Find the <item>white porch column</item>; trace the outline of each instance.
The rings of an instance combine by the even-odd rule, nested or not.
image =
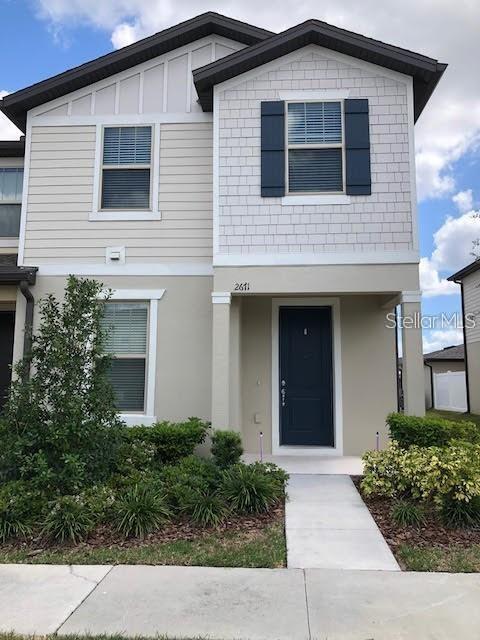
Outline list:
[[[212,292],[213,314],[212,369],[212,425],[214,429],[229,429],[231,399],[230,394],[230,359],[231,355],[230,338],[231,293],[227,292]]]
[[[421,292],[403,292],[401,298],[402,331],[403,365],[403,374],[404,410],[406,414],[422,416],[425,414],[425,386],[422,338],[422,331],[420,322],[421,316]]]

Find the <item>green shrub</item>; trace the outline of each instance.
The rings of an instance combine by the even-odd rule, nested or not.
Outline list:
[[[170,513],[164,496],[158,492],[155,488],[148,485],[139,485],[137,484],[125,492],[125,494],[118,498],[113,507],[114,510],[113,521],[115,527],[125,538],[132,537],[144,538],[147,534],[160,528],[165,521],[169,518]]]
[[[121,423],[118,418],[108,374],[110,361],[104,350],[105,336],[102,328],[103,304],[98,301],[103,286],[95,281],[69,277],[62,303],[50,295],[40,302],[40,323],[38,332],[34,335],[29,359],[32,366],[30,379],[23,377],[28,359],[19,363],[0,422],[0,482],[20,479],[35,483],[36,487],[53,495],[57,493],[73,494],[92,483],[106,479],[114,466],[118,446]]]
[[[50,503],[48,512],[43,523],[42,534],[45,538],[62,543],[67,542],[77,543],[87,537],[94,527],[96,523],[93,514],[84,498],[80,495],[74,496],[62,496]]]
[[[197,418],[190,418],[186,421],[179,423],[161,422],[148,426],[139,426],[126,429],[125,438],[131,442],[145,442],[154,446],[154,459],[157,464],[175,464],[183,458],[192,455],[196,447],[205,441],[210,424]]]
[[[397,442],[403,449],[413,445],[424,447],[436,446],[441,447],[445,446],[456,440],[464,441],[480,445],[480,427],[474,423],[465,421],[457,422],[435,417],[422,417],[410,416],[398,413],[391,413],[387,418],[387,423],[389,427],[391,438]]]
[[[130,436],[130,432],[138,428],[133,428],[125,427],[123,434],[122,443],[119,448],[119,452],[117,460],[117,473],[122,476],[127,476],[138,471],[145,471],[155,468],[154,462],[156,454],[156,449],[153,443],[145,439]],[[146,429],[149,427],[143,427],[140,429]]]
[[[256,462],[250,465],[250,466],[260,473],[265,475],[275,484],[278,489],[279,495],[285,491],[286,486],[289,479],[289,474],[277,465],[273,463],[266,463]]]
[[[234,511],[240,513],[257,513],[266,511],[282,497],[283,493],[276,482],[265,473],[252,465],[237,464],[224,471],[222,475],[221,488],[221,493],[229,507]]]
[[[228,516],[228,510],[222,496],[217,492],[210,493],[202,491],[194,490],[189,496],[185,498],[183,510],[188,514],[194,523],[206,527],[216,527]]]
[[[219,483],[220,473],[213,461],[193,456],[189,456],[180,461],[178,464],[165,466],[160,472],[159,477],[163,483],[169,504],[175,509],[185,510],[190,503],[190,498],[192,494],[196,492],[210,494],[217,488]]]
[[[42,496],[32,489],[27,483],[20,481],[15,481],[6,484],[0,488],[0,542],[4,542],[10,539],[21,538],[31,534],[37,521],[40,517],[41,511],[43,507],[43,501]]]
[[[445,495],[451,495],[454,500],[468,502],[480,494],[480,445],[468,443],[455,443],[447,447],[427,447],[411,446],[407,449],[402,449],[394,440],[386,450],[369,452],[364,455],[364,476],[362,482],[362,488],[367,495],[376,495],[400,498],[404,497],[416,500],[431,500],[440,504]]]
[[[211,450],[215,463],[222,468],[226,468],[232,465],[239,463],[243,454],[243,449],[240,435],[236,432],[232,431],[219,431],[221,430],[213,432]]]
[[[108,485],[95,485],[85,490],[82,494],[82,498],[85,503],[87,509],[92,515],[95,521],[95,522],[102,523],[108,522],[111,514],[112,508],[115,502],[116,496],[114,489]]]
[[[450,495],[446,495],[442,502],[440,511],[442,519],[446,526],[452,528],[475,527],[480,525],[480,497],[474,497],[468,502],[458,500]]]
[[[391,514],[393,521],[398,525],[404,527],[412,526],[417,527],[421,526],[425,520],[425,512],[421,505],[416,504],[410,501],[400,499],[396,501],[392,507]]]

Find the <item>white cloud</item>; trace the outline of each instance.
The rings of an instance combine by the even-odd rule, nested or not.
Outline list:
[[[480,219],[477,211],[469,210],[456,218],[449,216],[434,235],[434,248],[431,258],[425,257],[420,260],[420,279],[422,291],[425,297],[431,297],[458,293],[458,287],[446,280],[441,274],[446,273],[448,276],[473,261],[472,251],[474,241],[480,237]],[[453,199],[461,211],[472,205],[473,199],[471,190],[458,193]]]
[[[452,329],[448,330],[435,330],[423,333],[423,353],[429,353],[443,349],[448,346],[463,344],[463,333],[461,329]]]
[[[345,28],[431,56],[450,65],[416,127],[418,178],[418,194],[420,199],[443,196],[454,192],[455,182],[452,166],[462,155],[475,148],[479,142],[480,122],[480,76],[473,67],[471,54],[473,45],[477,40],[480,17],[480,4],[467,0],[405,0],[401,3],[391,0],[380,3],[376,0],[342,0],[325,0],[321,3],[311,0],[291,4],[291,0],[277,0],[273,11],[271,3],[259,3],[255,0],[224,0],[214,3],[208,0],[184,0],[181,4],[168,0],[36,0],[41,15],[55,27],[67,29],[78,24],[89,24],[109,32],[114,47],[120,47],[175,23],[207,10],[219,11],[231,16],[278,32],[308,18],[315,17]]]
[[[433,297],[441,295],[459,294],[459,286],[445,279],[447,278],[441,278],[437,269],[429,258],[423,257],[420,262],[420,283],[422,292],[424,297]]]
[[[19,138],[22,134],[18,128],[14,125],[10,121],[3,113],[0,113],[0,140],[14,140]],[[0,90],[0,99],[6,96],[9,92],[4,90]]]
[[[452,197],[452,201],[454,202],[461,213],[472,211],[473,207],[473,192],[471,188],[467,190],[458,192],[457,194]]]

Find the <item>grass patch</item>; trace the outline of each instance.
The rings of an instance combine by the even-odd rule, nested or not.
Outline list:
[[[283,522],[275,522],[258,531],[253,532],[229,531],[216,532],[193,540],[181,540],[169,542],[146,543],[140,546],[124,547],[113,545],[109,547],[98,547],[78,546],[73,548],[61,547],[46,549],[32,555],[32,549],[0,549],[0,563],[57,564],[126,564],[225,567],[274,568],[286,566],[286,547]]]
[[[476,545],[466,548],[453,547],[440,548],[436,547],[430,548],[425,548],[405,544],[398,547],[397,552],[397,557],[405,569],[410,571],[429,572],[475,573],[480,571],[480,545]]]
[[[453,421],[466,421],[473,422],[479,426],[480,426],[480,415],[473,414],[467,413],[461,413],[432,409],[427,412],[427,416],[434,417],[438,417]]]
[[[42,640],[152,640],[151,636],[148,638],[141,636],[136,636],[132,638],[118,634],[108,635],[104,634],[98,635],[93,635],[89,634],[83,635],[74,634],[68,635],[62,635],[50,634],[45,636],[41,636]],[[0,640],[39,640],[39,636],[30,635],[30,636],[19,635],[13,632],[9,633],[0,632]],[[208,640],[204,637],[186,638],[179,639],[171,636],[157,635],[153,640]]]

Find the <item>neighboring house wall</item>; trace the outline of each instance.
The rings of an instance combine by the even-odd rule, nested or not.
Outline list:
[[[425,363],[425,398],[426,408],[429,409],[433,407],[432,388],[431,374],[444,373],[450,372],[465,371],[465,365],[464,361],[439,361],[437,362],[433,361],[428,363],[432,367],[432,371]]]
[[[470,394],[470,409],[472,413],[480,414],[480,269],[463,278],[463,292],[465,312],[466,316],[471,313],[476,323],[474,327],[466,326],[466,342],[468,366],[469,396]]]
[[[415,191],[413,169],[413,122],[411,78],[382,69],[319,47],[310,46],[215,88],[214,118],[218,116],[218,167],[219,177],[216,264],[225,263],[231,254],[326,253],[357,253],[359,263],[365,254],[373,252],[392,252],[412,257],[416,248],[414,225]],[[320,100],[330,98],[368,98],[370,113],[372,196],[318,196],[274,198],[261,198],[260,193],[260,109],[262,101],[289,99]]]

